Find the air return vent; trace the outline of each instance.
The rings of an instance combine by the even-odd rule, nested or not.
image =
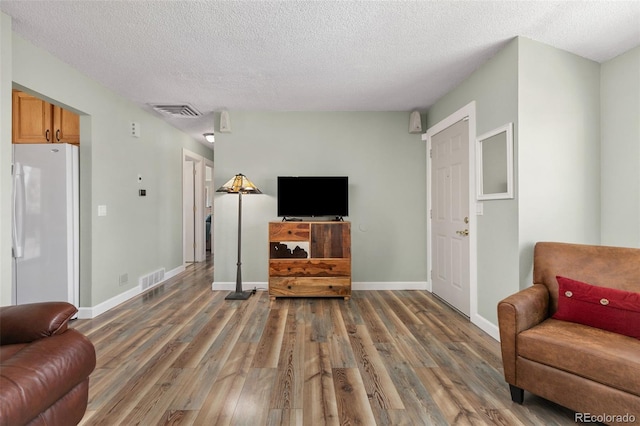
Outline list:
[[[153,109],[163,114],[179,117],[189,118],[192,117],[198,117],[202,115],[199,111],[192,106],[188,104],[149,104]]]
[[[163,281],[164,281],[165,269],[163,268],[143,276],[139,278],[139,284],[142,291],[143,291],[156,285]]]

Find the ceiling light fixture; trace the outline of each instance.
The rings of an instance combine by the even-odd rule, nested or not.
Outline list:
[[[204,133],[203,136],[205,137],[206,141],[210,143],[214,143],[215,141],[215,137],[214,133]]]

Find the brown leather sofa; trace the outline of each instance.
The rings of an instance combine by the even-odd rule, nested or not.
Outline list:
[[[523,403],[524,390],[569,408],[579,414],[609,415],[598,420],[614,424],[622,419],[612,416],[628,414],[626,423],[631,418],[633,425],[640,421],[640,339],[572,322],[551,318],[558,306],[558,284],[556,276],[568,277],[601,287],[610,287],[633,292],[640,292],[640,249],[544,242],[539,242],[534,249],[533,285],[505,299],[498,304],[498,316],[504,372],[514,402]]]
[[[88,399],[89,376],[96,366],[96,356],[94,346],[85,336],[73,329],[68,329],[68,322],[77,311],[73,305],[63,302],[49,302],[0,307],[0,426],[33,425],[74,425],[79,423],[86,410]]]

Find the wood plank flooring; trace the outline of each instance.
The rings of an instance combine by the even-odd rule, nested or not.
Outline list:
[[[212,263],[208,262],[189,266],[183,274],[91,320],[75,320],[71,326],[86,334],[97,348],[97,366],[90,380],[90,401],[82,425],[467,425],[573,425],[574,412],[527,393],[523,406],[512,403],[503,378],[499,344],[429,293],[421,291],[354,291],[351,301],[340,299],[280,298],[273,302],[261,291],[246,301],[224,301],[225,292],[211,291]]]

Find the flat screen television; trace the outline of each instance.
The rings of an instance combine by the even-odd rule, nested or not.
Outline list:
[[[282,217],[309,217],[332,216],[339,217],[348,216],[348,176],[279,176],[277,180],[277,216]]]

